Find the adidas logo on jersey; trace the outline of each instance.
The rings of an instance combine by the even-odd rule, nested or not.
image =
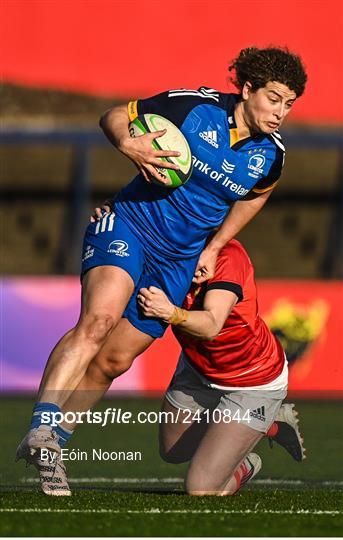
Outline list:
[[[266,420],[265,415],[265,406],[261,406],[263,407],[259,407],[251,411],[250,412],[250,416],[262,421],[264,421]]]
[[[204,131],[199,133],[199,136],[204,140],[215,148],[219,148],[219,144],[217,142],[217,131]]]

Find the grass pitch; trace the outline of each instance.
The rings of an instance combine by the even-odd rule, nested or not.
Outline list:
[[[160,460],[157,447],[157,424],[113,424],[100,429],[97,424],[80,426],[69,445],[71,449],[86,451],[89,456],[93,447],[105,451],[140,451],[143,459],[135,461],[102,461],[82,460],[66,462],[73,492],[71,498],[52,498],[39,493],[36,472],[32,467],[26,468],[23,462],[14,463],[15,448],[27,428],[33,400],[21,398],[3,398],[1,402],[3,439],[2,444],[0,509],[1,535],[6,536],[256,536],[340,536],[343,529],[343,474],[340,457],[343,453],[342,404],[337,402],[299,402],[297,406],[308,455],[307,461],[297,464],[279,447],[269,450],[267,440],[261,441],[256,450],[262,458],[263,466],[257,478],[234,497],[189,497],[184,494],[182,481],[187,465],[169,465]],[[112,399],[103,402],[101,408],[120,407],[125,411],[159,411],[159,399]]]

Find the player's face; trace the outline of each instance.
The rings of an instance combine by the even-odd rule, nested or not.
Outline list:
[[[249,129],[254,132],[258,132],[271,133],[278,129],[289,112],[296,98],[296,94],[285,85],[281,83],[272,81],[274,82],[268,82],[266,86],[253,92],[250,83],[245,83],[242,94],[243,95],[244,117]]]

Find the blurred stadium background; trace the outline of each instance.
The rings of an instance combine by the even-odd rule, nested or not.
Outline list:
[[[110,146],[98,127],[98,120],[102,112],[114,104],[154,94],[167,88],[209,86],[225,91],[228,87],[226,67],[240,49],[249,45],[286,45],[303,56],[310,80],[305,95],[296,105],[282,133],[288,150],[282,181],[263,211],[240,236],[255,265],[260,295],[260,310],[272,328],[282,338],[290,360],[290,394],[301,399],[326,400],[342,398],[343,388],[343,174],[342,103],[343,87],[342,0],[288,0],[249,0],[239,3],[228,0],[174,0],[172,4],[140,0],[3,0],[1,22],[1,57],[3,78],[0,145],[1,173],[1,249],[2,299],[1,389],[4,394],[35,392],[49,352],[61,335],[77,321],[80,291],[78,276],[82,236],[92,208],[114,194],[132,178],[135,168]],[[113,396],[125,392],[161,394],[168,384],[179,349],[169,332],[138,360],[130,371],[112,385]],[[4,402],[11,408],[14,403],[6,397]]]

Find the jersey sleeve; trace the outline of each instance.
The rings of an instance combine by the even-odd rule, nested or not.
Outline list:
[[[269,170],[268,174],[259,180],[254,187],[252,191],[259,194],[266,192],[274,188],[278,182],[281,175],[284,163],[285,157],[285,148],[282,143],[281,139],[277,138],[276,135],[272,135],[273,140],[275,144],[276,151],[274,160]]]
[[[238,298],[238,301],[242,301],[244,297],[243,292],[247,274],[247,268],[251,265],[250,260],[243,248],[235,241],[231,241],[220,253],[217,259],[215,274],[213,278],[208,281],[207,291],[215,289],[223,289],[228,290],[236,294]]]
[[[149,98],[133,101],[128,104],[128,112],[130,121],[133,121],[137,116],[148,113],[158,114],[168,119],[178,127],[180,127],[191,110],[198,105],[206,103],[217,104],[221,107],[222,95],[214,89],[210,89],[205,87],[202,87],[197,90],[185,89],[170,90],[159,94]]]

